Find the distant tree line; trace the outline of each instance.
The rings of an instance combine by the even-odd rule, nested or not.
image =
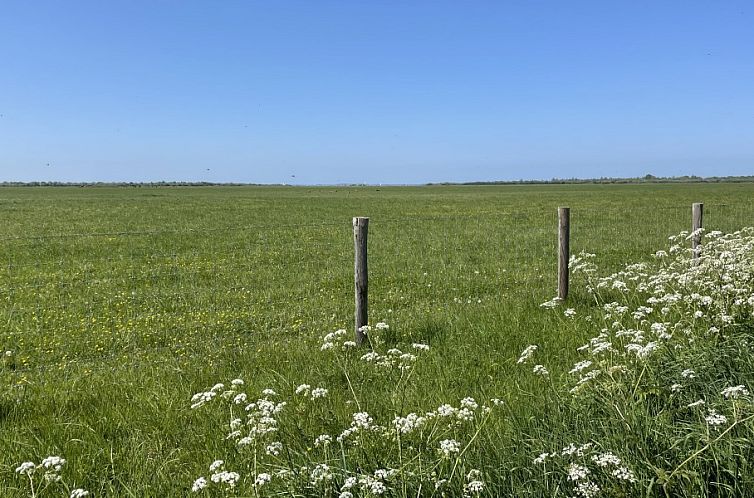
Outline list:
[[[516,180],[426,183],[426,185],[527,185],[552,184],[644,184],[651,183],[655,184],[664,183],[739,183],[754,182],[754,175],[744,176],[720,176],[704,177],[693,175],[688,176],[660,177],[648,174],[642,177],[626,178],[605,177],[588,179],[574,178],[555,178],[548,180],[528,180],[524,179]],[[5,181],[0,183],[0,187],[50,187],[54,186],[69,187],[190,187],[217,186],[292,186],[287,184],[271,184],[228,182],[224,183],[218,182],[161,181],[157,182],[75,182],[41,181],[24,182],[16,181]],[[339,184],[336,186],[377,186],[377,184]],[[385,184],[380,186],[390,186]]]
[[[687,176],[659,177],[649,174],[642,177],[624,178],[606,177],[586,179],[574,178],[555,178],[548,180],[514,180],[467,182],[459,183],[449,182],[430,184],[431,185],[512,185],[523,184],[527,185],[548,184],[620,184],[673,183],[737,183],[754,182],[754,176],[722,176],[704,177],[693,175]]]
[[[76,187],[180,187],[203,186],[260,186],[269,184],[238,183],[232,182],[225,183],[205,182],[170,181],[148,182],[74,182],[42,181],[22,182],[14,181],[5,181],[0,183],[0,187],[6,187],[10,186],[19,187],[37,187],[42,186],[46,187],[53,186]],[[283,186],[279,184],[276,186]]]

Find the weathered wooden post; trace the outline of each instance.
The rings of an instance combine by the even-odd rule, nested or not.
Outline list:
[[[569,285],[569,249],[570,227],[570,207],[558,207],[558,298],[562,300],[566,299],[568,295]]]
[[[692,203],[692,237],[691,241],[692,251],[692,259],[698,259],[701,249],[698,248],[701,245],[702,235],[700,230],[703,226],[703,203]]]
[[[355,291],[355,340],[358,345],[362,344],[366,336],[360,329],[362,327],[368,324],[368,274],[367,251],[368,226],[369,218],[365,217],[353,217],[353,224],[354,248],[355,252],[354,269]]]

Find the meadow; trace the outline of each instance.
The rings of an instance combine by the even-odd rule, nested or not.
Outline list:
[[[606,308],[577,274],[568,299],[555,310],[540,306],[556,294],[557,206],[571,207],[571,253],[593,252],[600,274],[609,275],[630,263],[654,261],[653,255],[671,244],[667,238],[691,227],[691,202],[705,202],[704,228],[728,233],[754,224],[754,183],[733,184],[360,187],[142,187],[138,188],[8,187],[0,189],[0,350],[5,351],[0,368],[0,496],[31,496],[28,476],[16,468],[54,454],[65,458],[61,482],[34,481],[36,496],[68,496],[79,487],[96,496],[188,496],[201,475],[211,481],[198,492],[211,496],[434,496],[749,496],[754,484],[753,428],[744,394],[717,453],[719,431],[678,430],[664,447],[649,445],[679,417],[667,415],[671,392],[659,392],[668,370],[644,368],[628,389],[605,387],[622,402],[596,394],[576,398],[566,385],[583,354],[577,350],[600,332],[596,317]],[[742,385],[754,388],[754,369],[747,353],[754,321],[743,312],[729,341],[696,339],[693,355],[683,361],[712,362],[698,389]],[[359,362],[364,350],[352,356],[344,342],[353,335],[353,216],[369,216],[370,324],[387,323],[373,334],[376,357]],[[432,411],[435,421],[448,403],[456,414],[473,411],[471,425],[438,425],[403,445],[398,438],[399,455],[366,436],[346,452],[333,440],[346,426],[356,433],[410,414]],[[290,419],[278,420],[280,441],[259,441],[260,449],[245,453],[233,432],[235,410],[214,402],[242,394],[279,404],[285,398]],[[582,477],[570,478],[568,462],[543,469],[532,461],[573,444],[573,455],[599,448],[634,463],[623,487],[600,482],[602,495],[591,494]],[[209,465],[218,460],[241,475],[210,480]],[[533,359],[547,374],[538,376],[521,354],[534,344]],[[259,400],[247,413],[273,417]],[[313,444],[323,430],[332,436],[331,444]],[[359,423],[353,414],[367,412],[374,421]],[[320,400],[312,394],[318,385],[327,390]],[[682,365],[678,354],[661,365]],[[366,483],[344,487],[349,476]],[[348,335],[325,336],[342,328]]]

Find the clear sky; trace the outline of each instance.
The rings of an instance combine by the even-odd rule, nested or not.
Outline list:
[[[276,183],[410,183],[533,178],[659,175],[754,175],[754,4],[750,1],[459,1],[214,1],[49,1],[3,0],[0,12],[0,180],[123,181],[183,180]]]

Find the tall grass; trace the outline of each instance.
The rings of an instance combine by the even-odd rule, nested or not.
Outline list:
[[[80,487],[97,496],[186,496],[199,476],[209,481],[204,493],[247,495],[257,492],[337,497],[349,477],[357,480],[349,492],[363,496],[379,480],[389,495],[551,496],[590,491],[586,479],[568,480],[572,464],[589,469],[589,482],[616,496],[744,496],[750,482],[750,421],[744,422],[746,396],[736,398],[738,418],[725,410],[724,388],[751,385],[746,322],[741,316],[718,342],[698,340],[688,360],[701,365],[703,348],[711,367],[697,370],[693,381],[709,388],[705,402],[728,421],[718,429],[707,424],[708,410],[681,419],[697,388],[665,359],[632,379],[631,388],[604,387],[602,374],[571,394],[580,376],[568,373],[579,360],[592,359],[576,349],[601,331],[605,304],[613,295],[576,283],[570,300],[550,310],[539,306],[554,294],[555,206],[569,203],[573,210],[573,247],[596,252],[599,265],[610,273],[630,261],[645,261],[668,237],[688,225],[690,201],[707,201],[707,226],[730,231],[747,223],[751,186],[664,187],[481,188],[264,190],[252,189],[40,191],[4,190],[0,199],[9,219],[4,236],[77,232],[156,231],[148,235],[5,240],[0,248],[4,258],[3,332],[3,389],[0,401],[0,488],[9,496],[28,496],[28,481],[14,470],[23,462],[58,455],[66,459],[61,483],[52,483],[39,494],[53,496]],[[385,321],[390,328],[372,332],[380,358],[360,359],[367,351],[322,348],[324,335],[350,325],[352,309],[350,215],[370,215],[371,322]],[[267,406],[287,402],[276,416],[280,435],[239,447],[229,424]],[[237,405],[221,397],[238,377],[249,402]],[[195,392],[209,392],[218,381],[225,384],[206,406],[190,409]],[[417,356],[403,371],[390,349]],[[617,389],[624,399],[609,406],[603,389]],[[337,437],[354,426],[356,430],[342,453]],[[528,362],[516,363],[529,344],[539,345]],[[625,307],[639,307],[642,294],[627,294]],[[225,484],[239,476],[232,490],[211,480],[224,471]],[[421,427],[399,437],[400,429],[423,419]],[[206,230],[247,225],[260,227],[212,233]],[[655,202],[649,213],[623,209]],[[304,221],[299,230],[284,222],[297,215]],[[311,399],[315,388],[327,388],[327,395]],[[465,408],[474,414],[470,420],[457,420]],[[611,473],[622,466],[627,470],[622,480]],[[645,237],[633,236],[641,219]],[[225,462],[211,473],[208,468],[217,459]],[[677,382],[686,390],[665,392]],[[390,432],[360,431],[366,425]],[[271,478],[255,486],[262,473]],[[664,438],[673,425],[674,439]]]

